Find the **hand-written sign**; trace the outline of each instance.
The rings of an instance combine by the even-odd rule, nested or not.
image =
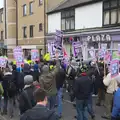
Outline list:
[[[107,41],[111,41],[111,36],[107,34],[101,34],[99,35],[95,35],[87,36],[87,41],[89,42],[90,41],[94,42]]]

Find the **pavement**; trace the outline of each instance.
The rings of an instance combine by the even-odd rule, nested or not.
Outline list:
[[[68,94],[66,94],[64,95],[63,106],[63,119],[61,120],[75,120],[74,116],[76,115],[76,111],[72,104],[69,100],[69,98]],[[94,97],[93,100],[93,108],[95,112],[96,117],[95,120],[105,120],[100,117],[104,114],[105,110],[104,107],[98,107],[95,105],[96,101],[96,97]],[[18,120],[20,119],[19,114],[18,104],[14,109],[14,117],[11,119],[7,116],[1,116],[0,114],[0,120]],[[89,120],[91,120],[90,118]]]

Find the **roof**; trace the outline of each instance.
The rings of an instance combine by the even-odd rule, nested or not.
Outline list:
[[[47,13],[51,13],[56,12],[58,11],[72,7],[78,6],[82,5],[80,6],[85,5],[89,3],[92,3],[97,2],[102,0],[68,0],[66,1],[62,4],[59,5],[59,6],[52,10]]]

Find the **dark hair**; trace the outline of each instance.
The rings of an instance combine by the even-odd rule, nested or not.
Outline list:
[[[34,93],[34,95],[36,102],[40,102],[44,101],[46,96],[47,96],[47,94],[45,90],[41,88],[38,88]]]

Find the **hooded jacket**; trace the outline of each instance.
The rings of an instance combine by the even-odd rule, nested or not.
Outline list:
[[[40,105],[36,105],[35,107],[30,110],[29,110],[24,114],[21,116],[20,120],[59,120],[59,118],[55,112],[47,109],[45,106]]]

